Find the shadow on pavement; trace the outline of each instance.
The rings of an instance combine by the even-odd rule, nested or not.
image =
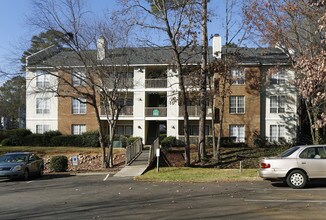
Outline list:
[[[313,180],[307,183],[306,187],[303,189],[319,188],[326,188],[326,180],[324,179],[325,180],[321,180],[317,179],[319,180]],[[272,186],[280,188],[290,188],[286,183],[280,182],[274,182],[273,181]]]

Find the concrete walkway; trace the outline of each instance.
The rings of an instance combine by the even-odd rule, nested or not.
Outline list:
[[[148,164],[149,150],[143,150],[141,154],[128,166],[126,166],[114,175],[116,177],[133,177],[142,175],[147,168],[148,166]]]

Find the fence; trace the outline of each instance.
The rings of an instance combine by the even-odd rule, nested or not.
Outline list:
[[[149,153],[148,163],[149,167],[156,156],[156,150],[160,148],[159,139],[158,137],[157,139],[155,139],[153,143],[151,145]]]
[[[142,151],[142,142],[140,138],[139,138],[130,145],[126,147],[126,165],[130,165],[133,160],[137,158],[137,157]]]

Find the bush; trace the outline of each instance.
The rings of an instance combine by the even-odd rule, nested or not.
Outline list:
[[[177,139],[175,139],[177,138],[173,136],[170,136],[166,137],[162,140],[161,145],[163,149],[168,149],[174,146],[176,146]]]
[[[139,139],[142,139],[139,137],[129,137],[127,140],[127,145],[130,145],[134,142]]]
[[[7,139],[4,139],[1,141],[1,145],[4,146],[11,146],[11,139],[9,138],[5,138]]]
[[[86,132],[82,134],[82,143],[83,141],[82,146],[85,147],[98,147],[100,146],[99,139],[99,133],[96,131],[89,131],[91,132]]]
[[[9,138],[9,135],[7,130],[0,130],[0,141],[1,143],[4,139]]]
[[[51,171],[60,172],[65,172],[67,170],[68,166],[68,158],[65,156],[53,156],[50,161],[50,169]]]
[[[13,136],[24,137],[33,133],[29,130],[27,129],[12,129],[14,130],[9,130],[8,132],[9,136]]]
[[[81,146],[82,144],[82,139],[80,135],[64,135],[60,136],[56,136],[51,139],[51,141],[50,141],[52,146]]]
[[[44,135],[40,134],[32,134],[27,136],[26,136],[23,141],[23,145],[26,146],[44,146],[46,142]]]
[[[159,139],[160,144],[163,140],[163,139],[167,137],[167,135],[165,134],[160,134]]]

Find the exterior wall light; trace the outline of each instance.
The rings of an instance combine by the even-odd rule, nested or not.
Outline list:
[[[138,126],[138,129],[141,129],[141,126]]]

